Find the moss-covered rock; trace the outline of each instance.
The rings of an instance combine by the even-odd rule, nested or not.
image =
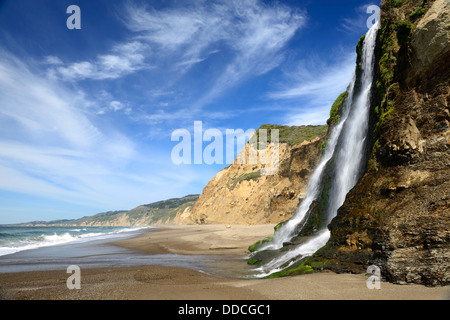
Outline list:
[[[290,268],[273,273],[267,276],[266,278],[277,278],[291,276],[301,275],[313,273],[322,271],[324,267],[328,264],[327,260],[316,261],[313,256],[302,260],[296,263],[292,266]]]
[[[331,236],[327,245],[315,253],[314,259],[327,261],[325,268],[338,272],[364,272],[368,266],[374,264],[381,268],[382,276],[395,283],[418,283],[428,285],[445,285],[450,283],[449,273],[450,237],[449,183],[450,168],[443,163],[450,161],[448,145],[450,128],[448,79],[450,67],[450,53],[445,31],[449,29],[449,9],[442,0],[431,1],[411,0],[402,1],[386,0],[382,2],[381,28],[378,36],[376,58],[376,73],[371,107],[367,173],[347,195],[345,202],[329,226]],[[428,10],[432,10],[433,14],[428,16]]]
[[[330,117],[327,121],[327,124],[330,126],[334,125],[338,123],[339,123],[343,111],[343,107],[345,103],[346,98],[347,100],[348,92],[346,91],[341,94],[338,97],[333,104],[330,111]]]
[[[381,268],[382,276],[395,283],[418,283],[428,285],[448,285],[450,281],[450,266],[448,258],[450,254],[450,193],[449,141],[450,135],[449,87],[450,53],[448,42],[449,19],[450,11],[444,0],[429,1],[415,0],[383,0],[381,7],[381,26],[377,38],[375,76],[371,104],[367,156],[367,172],[347,195],[345,202],[329,225],[331,236],[327,244],[306,260],[300,261],[289,268],[272,276],[285,276],[313,272],[324,268],[338,272],[364,273],[369,265],[374,264]],[[318,213],[326,201],[326,192],[322,192],[320,199],[315,205]],[[360,42],[356,52],[362,51]]]

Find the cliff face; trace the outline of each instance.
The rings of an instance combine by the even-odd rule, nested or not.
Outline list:
[[[372,100],[370,146],[368,150],[368,167],[365,175],[348,195],[336,218],[330,223],[331,237],[327,245],[316,253],[311,260],[327,261],[327,268],[340,272],[364,272],[369,265],[374,264],[381,268],[383,276],[395,283],[417,283],[429,285],[445,285],[450,283],[450,117],[449,109],[450,89],[450,0],[422,1],[409,0],[403,1],[386,0],[382,2],[381,28],[378,35],[377,56],[377,72]]]
[[[191,212],[187,212],[176,217],[174,222],[181,224],[202,224],[206,223],[241,224],[275,224],[289,219],[297,209],[299,204],[305,193],[308,179],[317,164],[320,157],[323,140],[327,130],[326,126],[287,127],[282,126],[265,125],[261,127],[269,130],[278,129],[280,133],[279,160],[279,168],[277,173],[273,175],[264,175],[260,172],[264,166],[259,162],[255,164],[240,164],[236,161],[231,165],[218,173],[208,184],[203,191]],[[246,153],[248,154],[249,144],[241,151],[241,156]],[[272,148],[269,143],[268,148]]]

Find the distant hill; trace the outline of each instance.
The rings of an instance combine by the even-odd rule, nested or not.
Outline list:
[[[163,224],[172,222],[175,217],[184,213],[189,212],[197,200],[200,195],[190,195],[180,198],[175,198],[139,206],[131,210],[111,211],[96,214],[92,216],[87,216],[77,219],[67,220],[67,219],[48,221],[35,221],[19,224],[16,226],[141,226],[157,224]]]

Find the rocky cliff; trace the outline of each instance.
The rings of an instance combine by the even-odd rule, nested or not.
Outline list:
[[[450,0],[427,1],[417,0],[384,0],[381,5],[381,28],[378,35],[377,54],[377,72],[373,90],[368,156],[367,172],[347,196],[345,203],[329,226],[331,237],[327,245],[316,253],[308,262],[311,266],[319,262],[326,262],[326,268],[341,272],[364,272],[369,265],[377,265],[386,279],[395,283],[417,283],[429,285],[445,285],[450,283],[450,117],[449,108],[450,86]]]
[[[275,224],[290,218],[297,208],[305,193],[308,179],[319,159],[327,130],[327,126],[307,126],[295,127],[268,125],[264,125],[256,132],[256,136],[260,129],[268,130],[268,137],[272,136],[270,130],[279,129],[279,160],[277,173],[273,175],[262,175],[263,164],[259,161],[255,164],[241,164],[236,160],[233,164],[219,172],[208,184],[203,191],[191,212],[186,212],[177,216],[173,222],[181,224],[201,224],[210,223],[233,224]],[[240,157],[248,155],[249,143],[241,152]],[[257,152],[267,152],[265,148]],[[270,142],[267,149],[271,148]]]

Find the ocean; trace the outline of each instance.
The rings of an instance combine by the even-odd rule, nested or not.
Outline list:
[[[22,227],[0,226],[0,256],[7,255],[26,250],[30,250],[45,247],[71,243],[89,241],[101,239],[113,238],[119,235],[139,230],[144,228],[132,227]]]
[[[198,271],[232,278],[242,276],[242,270],[248,266],[241,256],[231,256],[160,254],[151,254],[117,246],[111,243],[118,240],[139,236],[141,233],[154,232],[159,227],[23,227],[18,227],[0,226],[0,273],[57,270],[66,270],[68,266],[77,265],[82,269],[136,266],[143,265],[172,266],[190,268]]]

